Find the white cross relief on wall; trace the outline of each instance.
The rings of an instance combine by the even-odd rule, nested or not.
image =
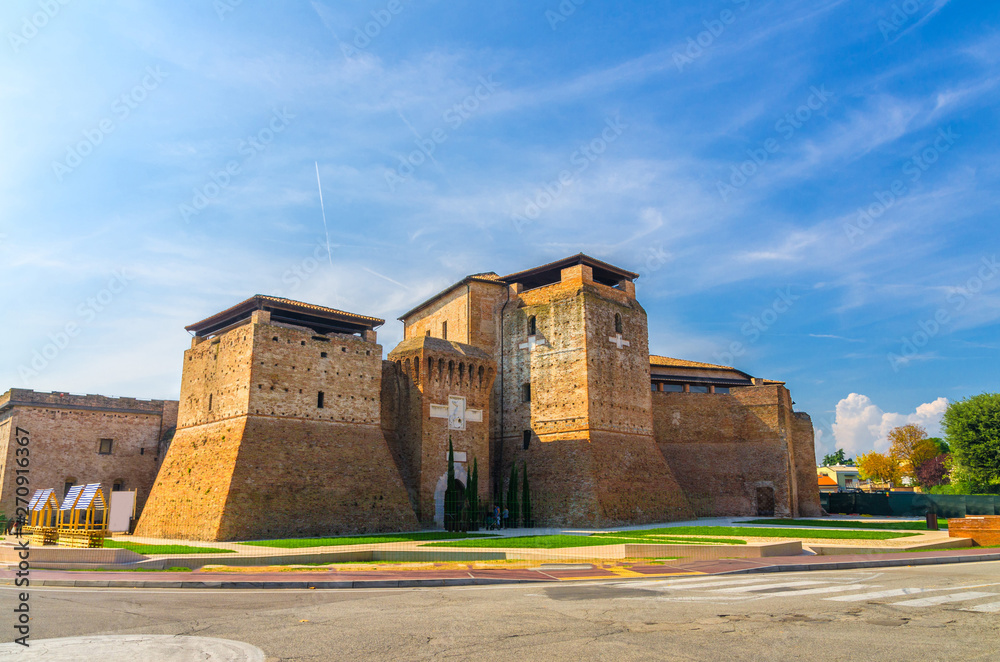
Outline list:
[[[519,349],[527,349],[532,352],[536,346],[543,346],[548,345],[544,337],[539,337],[535,335],[530,335],[528,341],[519,345]]]
[[[617,336],[609,337],[609,341],[617,346],[620,351],[624,347],[629,347],[630,345],[629,341],[623,339],[621,334],[615,335]]]
[[[466,422],[482,422],[483,418],[483,411],[480,409],[466,409],[466,398],[458,396],[449,396],[447,405],[430,404],[430,418],[437,418],[448,419],[448,427],[452,430],[466,430]]]

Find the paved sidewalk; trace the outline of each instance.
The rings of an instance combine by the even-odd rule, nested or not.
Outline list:
[[[629,564],[542,564],[536,567],[492,568],[432,567],[363,570],[287,571],[252,570],[239,572],[198,571],[145,573],[85,571],[81,572],[31,570],[29,586],[166,589],[203,588],[258,589],[397,588],[432,586],[453,586],[664,577],[690,575],[782,572],[908,566],[989,561],[1000,561],[1000,548],[973,548],[920,553],[886,553],[859,555],[778,557],[755,559],[728,559],[709,561],[670,562],[659,565],[641,563]],[[14,585],[14,571],[0,571],[0,585]]]

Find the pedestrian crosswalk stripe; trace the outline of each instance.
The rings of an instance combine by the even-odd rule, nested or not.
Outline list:
[[[909,600],[893,603],[896,606],[919,607],[933,606],[952,602],[956,602],[994,596],[998,594],[982,592],[970,591],[960,593]]]
[[[647,584],[661,586],[668,588],[673,588],[690,587],[695,588],[708,585],[754,583],[764,582],[773,580],[773,576],[731,577],[727,578],[724,576],[715,575],[706,577],[676,580],[664,580],[649,582],[641,582],[629,584],[642,586]]]
[[[835,593],[876,587],[878,585],[854,584],[848,585],[836,585],[809,589],[795,590],[774,594],[774,597],[784,596],[788,596],[792,597],[806,595],[819,595],[829,593]]]
[[[666,582],[651,586],[645,587],[657,590],[698,590],[711,588],[713,589],[726,586],[744,585],[761,584],[772,580],[773,578],[758,577],[751,579],[745,578],[741,579],[719,580],[703,583],[690,585],[677,585],[671,582]]]
[[[954,587],[948,587],[946,588],[931,589],[919,588],[910,588],[894,589],[847,596],[838,596],[827,598],[824,600],[837,601],[861,601],[873,599],[904,596],[913,594],[917,594],[934,591],[940,591],[949,590]]]
[[[829,583],[821,581],[788,581],[765,584],[749,585],[715,589],[713,592],[718,593],[737,593],[759,591],[777,588],[788,588],[804,586],[814,586],[820,584]]]
[[[1000,602],[993,602],[966,608],[962,609],[965,611],[981,612],[985,613],[1000,612]]]

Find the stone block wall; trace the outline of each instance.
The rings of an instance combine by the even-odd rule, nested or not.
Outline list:
[[[13,389],[0,398],[0,455],[4,460],[0,475],[0,512],[10,516],[15,508],[15,444],[12,436],[17,427],[28,431],[30,440],[30,490],[53,488],[61,501],[65,484],[100,483],[108,500],[116,481],[125,491],[137,491],[137,512],[141,511],[148,497],[158,468],[161,438],[176,425],[176,402],[147,401],[130,398],[113,398],[95,395],[76,395],[61,393],[41,393],[24,389]],[[101,454],[101,439],[111,439],[111,453]]]

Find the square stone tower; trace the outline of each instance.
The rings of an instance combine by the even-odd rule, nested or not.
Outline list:
[[[416,529],[418,525],[381,428],[382,351],[374,330],[383,320],[288,300],[258,295],[186,329],[195,333],[191,349],[185,352],[177,433],[166,455],[136,531],[137,535],[205,540],[224,540]]]
[[[496,443],[504,466],[526,462],[534,496],[535,517],[548,524],[603,526],[691,518],[694,513],[653,438],[647,322],[646,313],[635,298],[634,274],[582,254],[502,278],[511,288],[511,298],[504,309],[502,327],[502,417]]]

